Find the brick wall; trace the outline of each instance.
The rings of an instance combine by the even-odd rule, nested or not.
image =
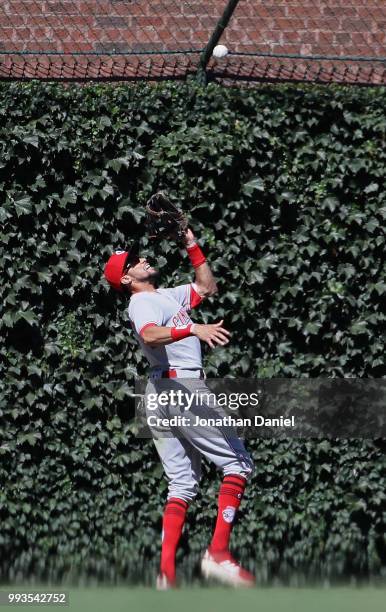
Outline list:
[[[2,0],[0,7],[0,51],[100,52],[104,53],[126,52],[198,50],[204,47],[226,4],[225,0],[97,0]],[[386,56],[386,0],[240,0],[232,19],[221,40],[233,52],[321,55]],[[192,55],[181,60],[185,66],[197,63],[197,56]],[[55,60],[40,57],[39,63],[52,66]],[[12,58],[0,56],[4,76],[4,67]],[[169,59],[164,57],[163,63],[176,64],[176,56]],[[129,60],[116,57],[119,65]],[[23,58],[23,62],[37,60]],[[106,60],[105,65],[111,65],[111,60]],[[94,63],[88,58],[88,66]]]

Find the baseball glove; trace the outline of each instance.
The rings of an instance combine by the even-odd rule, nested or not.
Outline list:
[[[154,240],[166,237],[173,239],[178,243],[183,243],[185,238],[186,231],[188,227],[188,221],[184,213],[171,202],[164,192],[160,191],[151,196],[146,205],[146,219],[145,223],[149,238]]]

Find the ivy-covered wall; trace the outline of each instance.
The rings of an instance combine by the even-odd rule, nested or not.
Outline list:
[[[92,576],[102,579],[151,580],[156,569],[165,481],[151,442],[137,439],[131,431],[133,377],[146,369],[127,325],[125,301],[112,293],[101,276],[109,253],[143,234],[143,203],[152,192],[163,187],[184,205],[219,282],[220,294],[201,306],[195,320],[212,321],[222,318],[234,335],[227,349],[204,350],[207,376],[268,377],[385,377],[385,163],[386,105],[384,89],[269,87],[243,91],[211,85],[205,90],[192,84],[72,86],[4,83],[0,85],[1,281],[0,510],[0,579],[11,580],[31,578],[55,580]],[[272,578],[382,575],[386,564],[385,515],[385,440],[249,440],[256,467],[233,537],[233,548],[263,583]],[[218,480],[213,468],[207,466],[200,495],[191,511],[180,554],[184,576],[197,573],[197,562],[208,541],[215,517]],[[154,252],[144,239],[144,250],[158,262],[164,284],[185,282],[192,277],[185,255],[164,241]]]

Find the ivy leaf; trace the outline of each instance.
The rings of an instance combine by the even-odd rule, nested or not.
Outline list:
[[[23,142],[32,146],[36,148],[39,148],[39,139],[38,135],[34,134],[29,134],[31,135],[27,135],[23,136],[22,140]]]
[[[38,323],[38,319],[35,314],[31,311],[27,311],[21,311],[17,314],[16,319],[17,320],[21,319],[25,320],[28,324],[33,325],[37,325]]]
[[[375,182],[371,182],[364,190],[364,192],[367,194],[373,193],[379,190],[379,184]]]
[[[128,156],[126,157],[121,157],[110,160],[107,162],[106,167],[112,168],[115,172],[119,172],[122,168],[129,169],[131,165],[132,159],[133,158]]]
[[[30,198],[28,197],[24,197],[18,199],[14,201],[14,206],[18,217],[31,214],[32,210],[32,203]]]
[[[308,322],[305,326],[305,331],[306,335],[314,335],[318,333],[320,329],[321,325],[314,322]]]
[[[103,127],[111,127],[112,124],[110,118],[107,116],[105,115],[99,118],[99,125]]]
[[[264,184],[263,180],[259,177],[257,177],[242,185],[242,192],[246,195],[252,195],[254,191],[264,192]]]
[[[367,332],[367,321],[358,321],[354,323],[353,323],[350,328],[351,333],[355,335],[359,335]]]

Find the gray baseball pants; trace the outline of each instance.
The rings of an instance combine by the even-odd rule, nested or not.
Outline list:
[[[181,425],[171,427],[166,425],[151,427],[152,434],[155,446],[161,460],[168,482],[168,498],[176,497],[189,502],[197,495],[201,474],[201,461],[204,456],[214,464],[224,475],[235,474],[248,478],[253,470],[253,464],[250,456],[234,428],[226,426],[206,426],[198,427],[186,426]],[[183,371],[179,370],[177,386],[187,392],[211,393],[205,383],[194,371]],[[193,419],[197,416],[208,418],[215,418],[224,415],[219,408],[209,401],[204,407],[200,404],[192,404],[191,408],[183,414]],[[150,414],[167,420],[182,414],[181,407],[170,405],[164,406],[158,405]],[[159,392],[156,379],[150,379],[147,385],[146,394]]]

